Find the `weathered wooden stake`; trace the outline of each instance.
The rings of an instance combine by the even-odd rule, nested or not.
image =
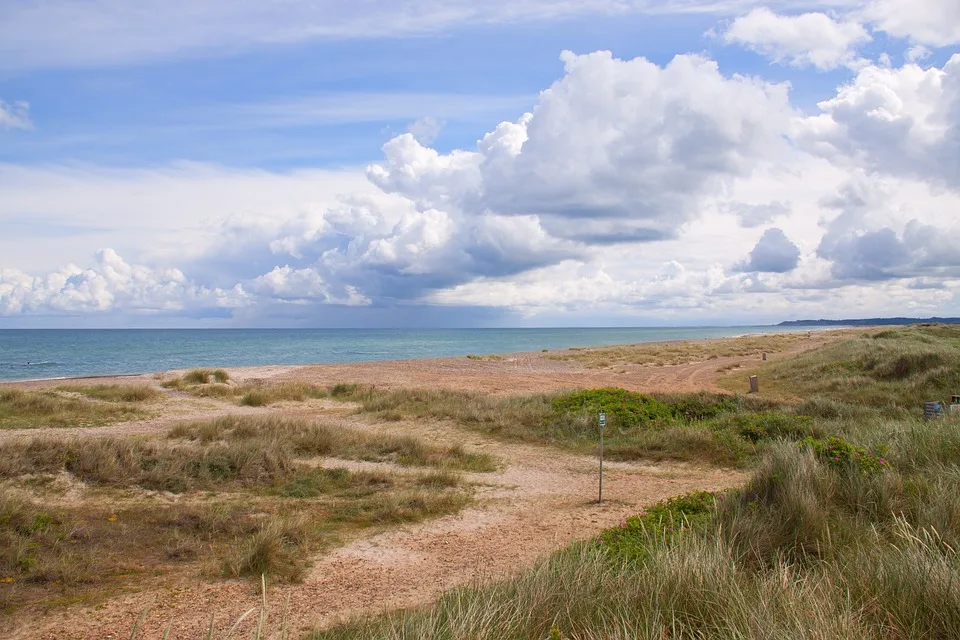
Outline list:
[[[604,448],[603,433],[601,430],[600,443],[600,457],[599,480],[599,487],[598,504],[602,504],[603,473],[603,464]]]
[[[604,443],[604,434],[606,419],[605,412],[601,412],[599,416],[600,441],[599,470],[599,485],[598,504],[602,504],[603,471]]]
[[[750,393],[758,393],[759,389],[758,376],[754,375],[749,377],[750,387]]]

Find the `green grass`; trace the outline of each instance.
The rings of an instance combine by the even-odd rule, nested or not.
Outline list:
[[[59,428],[101,426],[121,421],[144,418],[151,414],[141,406],[143,401],[155,397],[149,394],[145,398],[142,388],[105,387],[81,387],[76,389],[40,390],[0,389],[0,429],[17,429],[51,427]],[[84,389],[85,393],[78,390]]]
[[[774,397],[799,398],[810,401],[828,400],[852,406],[854,410],[868,410],[872,407],[907,415],[922,415],[922,402],[929,400],[949,401],[950,395],[960,392],[960,328],[953,325],[916,325],[869,333],[785,360],[773,362],[726,377],[721,384],[730,389],[744,388],[748,375],[759,375],[761,393]]]
[[[726,423],[724,430],[747,442],[756,441],[758,460],[753,476],[743,488],[716,496],[700,493],[676,498],[650,508],[591,540],[562,550],[516,578],[453,590],[432,605],[341,625],[310,636],[316,640],[351,640],[361,638],[479,640],[534,638],[602,639],[607,638],[763,638],[954,639],[960,626],[960,419],[925,422],[917,418],[916,402],[949,390],[931,371],[957,366],[953,351],[960,328],[914,327],[886,331],[869,338],[859,338],[769,365],[764,370],[795,397],[810,391],[814,396],[791,405],[727,409],[699,420]],[[854,387],[843,381],[858,378]]]
[[[506,439],[560,446],[584,453],[593,452],[599,443],[598,414],[601,409],[607,412],[606,453],[613,460],[673,460],[737,466],[747,464],[758,455],[764,443],[783,435],[822,436],[823,432],[805,415],[759,398],[705,393],[649,396],[620,389],[600,389],[554,394],[538,394],[522,396],[492,396],[475,393],[440,390],[403,390],[387,392],[368,390],[360,400],[360,409],[386,420],[431,418],[451,420],[485,434]]]

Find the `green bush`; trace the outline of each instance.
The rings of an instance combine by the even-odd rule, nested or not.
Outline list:
[[[836,436],[830,436],[826,438],[819,438],[807,437],[800,442],[798,446],[811,448],[818,458],[832,468],[844,469],[853,468],[864,474],[870,474],[879,472],[890,467],[882,452],[875,454],[860,446],[856,446]]]
[[[729,430],[752,443],[778,438],[796,439],[811,435],[823,435],[818,427],[809,417],[777,412],[759,412],[727,415],[712,421],[711,425],[717,429]]]
[[[668,423],[675,420],[676,412],[669,405],[648,396],[618,388],[605,388],[574,392],[557,397],[553,402],[553,409],[556,414],[569,416],[588,415],[596,416],[602,411],[606,412],[610,426],[626,429],[649,423]]]
[[[692,530],[700,530],[709,519],[717,498],[713,492],[697,491],[675,497],[650,507],[639,515],[630,517],[622,521],[619,527],[604,531],[596,541],[611,555],[637,561],[644,559],[652,547]]]

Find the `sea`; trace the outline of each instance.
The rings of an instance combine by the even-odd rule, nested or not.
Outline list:
[[[312,364],[398,360],[523,352],[618,344],[714,338],[780,332],[816,330],[809,327],[729,326],[725,327],[635,328],[500,328],[478,329],[63,329],[0,329],[0,381],[32,380],[150,373],[182,368]]]

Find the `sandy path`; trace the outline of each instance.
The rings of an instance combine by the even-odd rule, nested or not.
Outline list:
[[[605,504],[596,504],[596,460],[553,448],[501,442],[439,421],[376,423],[363,416],[344,415],[340,404],[321,401],[289,404],[263,409],[240,407],[216,400],[177,396],[157,418],[97,428],[12,430],[0,431],[0,439],[42,435],[70,436],[138,435],[162,433],[181,420],[242,413],[316,416],[320,420],[376,432],[410,434],[434,443],[461,443],[469,450],[490,452],[505,464],[498,473],[468,475],[477,484],[477,503],[459,514],[379,533],[371,532],[317,558],[304,584],[269,588],[269,598],[275,619],[289,601],[287,620],[291,632],[323,627],[347,617],[431,602],[450,587],[512,575],[574,539],[586,539],[659,500],[695,489],[724,489],[743,482],[743,472],[673,464],[607,464],[605,476]],[[552,360],[538,353],[509,355],[496,362],[460,358],[329,365],[231,368],[231,377],[239,381],[255,379],[296,380],[322,384],[349,382],[374,384],[381,388],[432,387],[502,393],[613,386],[642,391],[684,392],[716,389],[718,370],[755,363],[756,357],[732,357],[674,366],[619,365],[604,369],[589,369],[576,362]],[[95,607],[74,606],[22,613],[0,623],[0,635],[21,640],[72,638],[83,639],[128,637],[138,614],[150,608],[140,638],[159,638],[168,620],[175,620],[170,638],[204,638],[211,612],[215,612],[220,635],[242,614],[260,603],[256,587],[245,581],[209,581],[185,578],[173,588],[169,584],[114,598]],[[770,358],[778,358],[822,345],[831,336],[820,334]],[[91,382],[156,383],[149,375]],[[36,388],[58,386],[63,380],[15,385]]]
[[[607,464],[604,505],[596,505],[596,460],[540,446],[504,443],[439,422],[378,424],[354,417],[330,416],[325,420],[379,433],[409,433],[434,442],[459,442],[471,450],[489,452],[506,463],[500,472],[467,476],[478,484],[476,505],[454,516],[363,536],[319,558],[303,584],[271,588],[269,598],[278,611],[289,600],[288,628],[301,631],[324,626],[350,615],[366,614],[429,602],[451,587],[513,574],[571,540],[587,538],[660,499],[694,489],[722,489],[742,482],[742,472],[677,465]],[[175,620],[171,638],[201,638],[212,610],[223,624],[221,631],[259,601],[251,584],[238,581],[190,582],[173,589],[166,587],[118,597],[90,609],[76,606],[18,616],[8,637],[20,639],[93,638],[127,637],[139,612],[151,607],[141,638],[159,638],[167,621]]]

